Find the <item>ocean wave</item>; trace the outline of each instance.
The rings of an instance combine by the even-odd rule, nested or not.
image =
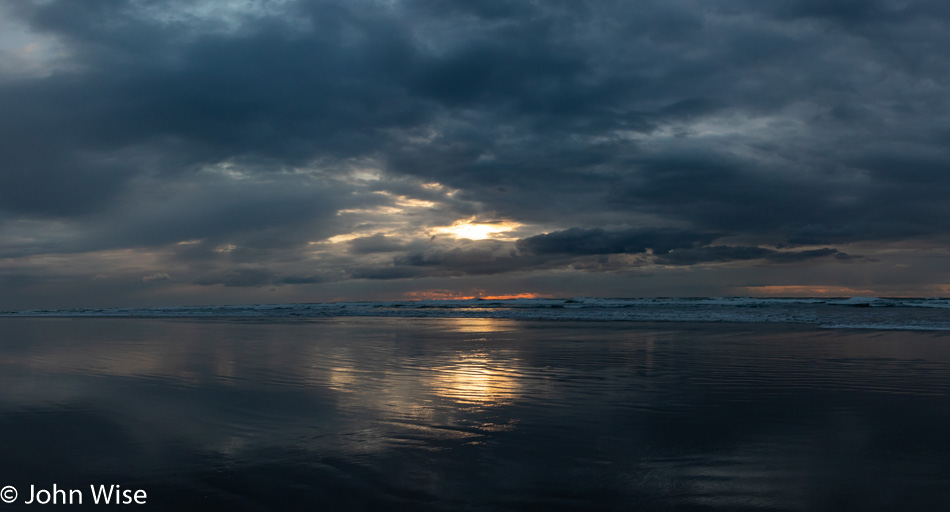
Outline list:
[[[114,317],[137,318],[315,318],[358,316],[451,318],[480,318],[582,321],[689,322],[776,323],[808,324],[828,328],[857,328],[917,330],[950,330],[946,309],[950,308],[950,298],[889,298],[867,297],[819,298],[695,297],[612,298],[576,297],[567,299],[449,300],[376,301],[352,302],[185,306],[169,307],[38,310],[0,312],[3,317]]]

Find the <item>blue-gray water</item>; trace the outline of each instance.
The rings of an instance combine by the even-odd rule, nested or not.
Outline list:
[[[950,330],[950,298],[878,298],[874,297],[810,298],[699,297],[693,298],[579,298],[566,299],[450,300],[422,300],[316,303],[221,305],[170,307],[0,311],[0,317],[122,317],[145,318],[321,318],[359,316],[380,317],[453,318],[482,318],[538,320],[623,321],[769,323],[792,323],[839,329]]]
[[[268,510],[815,510],[939,510],[950,504],[950,332],[846,330],[784,324],[580,322],[466,318],[341,317],[309,319],[0,318],[0,486],[13,485],[20,491],[19,507],[31,486],[87,489],[90,484],[114,484],[147,491],[149,501],[139,509]]]

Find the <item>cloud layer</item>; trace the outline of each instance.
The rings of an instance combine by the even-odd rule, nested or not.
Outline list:
[[[944,264],[950,220],[950,177],[947,37],[950,8],[939,2],[699,1],[590,2],[351,0],[249,2],[113,1],[0,3],[0,158],[0,285],[13,292],[0,307],[250,300],[287,300],[390,297],[419,289],[473,286],[509,293],[544,289],[557,294],[723,293],[750,286],[823,284],[926,294],[927,286],[950,281]],[[626,288],[605,287],[603,275],[632,280]],[[692,271],[692,285],[665,275]],[[652,288],[636,285],[643,276],[656,276]]]

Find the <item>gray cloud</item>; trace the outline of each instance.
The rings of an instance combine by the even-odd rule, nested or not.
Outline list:
[[[195,284],[204,285],[223,285],[229,287],[247,287],[260,286],[271,284],[275,278],[275,273],[269,269],[265,268],[251,267],[240,267],[207,275],[195,280]]]
[[[797,251],[784,251],[754,246],[708,245],[720,235],[669,230],[636,230],[606,231],[602,229],[574,228],[531,237],[518,241],[517,247],[528,254],[551,254],[576,256],[587,255],[636,254],[650,253],[658,263],[670,265],[691,265],[701,263],[758,260],[780,263],[796,263],[815,258],[834,256],[840,260],[855,258],[832,248]]]
[[[356,254],[365,254],[395,252],[405,249],[405,244],[399,241],[380,233],[369,236],[356,238],[348,242],[349,246],[349,251]]]
[[[529,237],[518,242],[518,248],[529,253],[542,254],[561,254],[580,255],[625,253],[630,254],[643,253],[650,249],[655,254],[666,254],[675,249],[681,249],[708,244],[719,236],[714,234],[684,232],[669,230],[638,230],[606,231],[600,228],[586,229],[576,227],[561,231]]]
[[[630,2],[398,1],[292,1],[270,4],[207,3],[201,10],[179,1],[56,1],[0,3],[2,14],[37,39],[9,42],[19,67],[0,74],[0,271],[32,277],[19,288],[102,274],[96,263],[70,276],[52,273],[45,257],[84,253],[88,262],[120,250],[150,263],[128,264],[128,276],[175,275],[148,285],[316,286],[350,280],[388,280],[575,269],[612,272],[633,266],[763,262],[785,268],[854,260],[861,253],[871,281],[886,274],[888,246],[945,248],[950,229],[949,168],[950,60],[943,51],[950,8],[939,2],[730,1],[700,5],[691,0]],[[433,232],[460,219],[521,222],[517,243],[478,245]]]
[[[775,263],[796,263],[817,258],[834,257],[839,260],[846,260],[854,257],[832,248],[798,251],[780,251],[759,247],[737,246],[709,246],[676,251],[657,258],[660,263],[679,265],[690,265],[700,263],[757,260],[763,260]]]

